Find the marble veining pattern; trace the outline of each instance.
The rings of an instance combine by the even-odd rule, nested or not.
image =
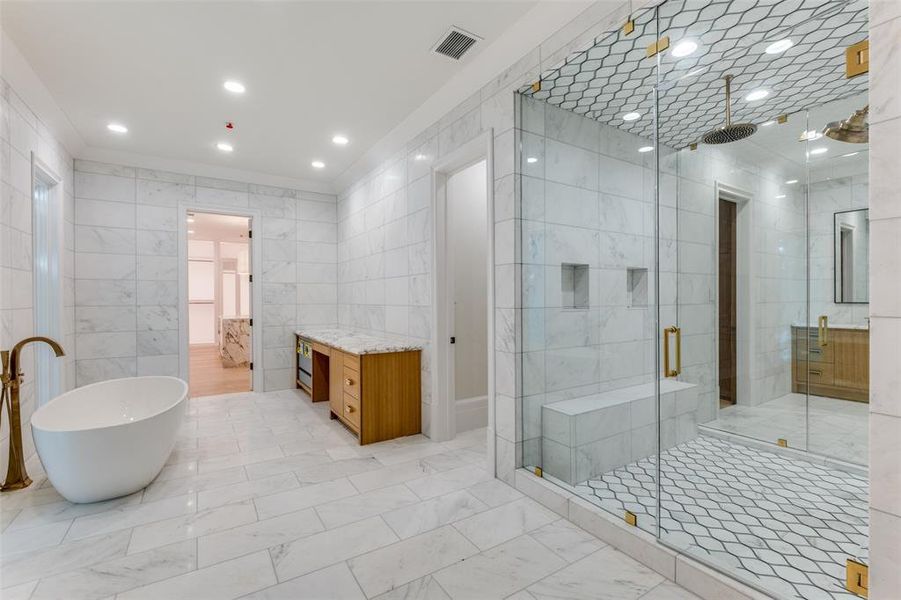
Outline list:
[[[420,341],[398,336],[366,333],[348,329],[330,328],[312,328],[296,331],[298,335],[317,342],[334,347],[346,352],[360,355],[365,354],[388,353],[421,350],[424,344]]]
[[[243,317],[222,317],[220,320],[221,332],[219,353],[223,366],[230,367],[248,366],[250,357],[250,319]]]
[[[353,436],[329,417],[326,405],[313,405],[301,391],[235,394],[190,399],[185,424],[167,466],[149,488],[128,497],[95,504],[73,505],[63,500],[41,474],[33,471],[34,486],[1,496],[0,597],[46,599],[226,599],[230,598],[343,600],[419,598],[558,598],[596,600],[596,584],[610,583],[633,599],[697,598],[494,478],[485,470],[486,430],[463,433],[451,442],[437,443],[419,435],[361,447]]]

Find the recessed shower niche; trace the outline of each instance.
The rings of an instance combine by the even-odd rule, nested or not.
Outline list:
[[[634,308],[646,308],[648,304],[648,268],[627,268],[627,298],[628,306]]]
[[[589,309],[589,265],[585,264],[573,264],[563,263],[561,267],[562,307],[570,309]]]

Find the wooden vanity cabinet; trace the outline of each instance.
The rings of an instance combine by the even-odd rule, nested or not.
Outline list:
[[[328,399],[331,418],[339,420],[358,436],[361,445],[421,433],[421,409],[420,350],[357,355],[335,348],[316,344],[318,356],[327,357],[327,361],[313,361],[314,390],[313,401]]]
[[[814,395],[865,402],[869,402],[869,330],[859,329],[829,327],[827,333],[827,344],[822,345],[819,338],[820,332],[816,327],[792,327],[792,357],[793,391],[799,393],[808,392]]]

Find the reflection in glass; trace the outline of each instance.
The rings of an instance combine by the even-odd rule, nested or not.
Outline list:
[[[869,275],[868,262],[869,226],[868,209],[857,209],[849,211],[836,212],[834,216],[835,256],[836,263],[834,268],[835,290],[835,303],[868,303],[868,279]]]

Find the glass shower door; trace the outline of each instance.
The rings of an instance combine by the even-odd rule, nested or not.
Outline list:
[[[657,37],[655,13],[653,8],[633,16],[634,30],[604,33],[588,48],[542,76],[540,83],[520,91],[518,164],[522,194],[522,413],[523,463],[544,477],[614,515],[650,532],[656,533],[657,486],[656,343],[656,234],[654,130],[654,91],[656,63],[645,59],[645,47]],[[598,85],[609,86],[609,93],[596,98]]]

